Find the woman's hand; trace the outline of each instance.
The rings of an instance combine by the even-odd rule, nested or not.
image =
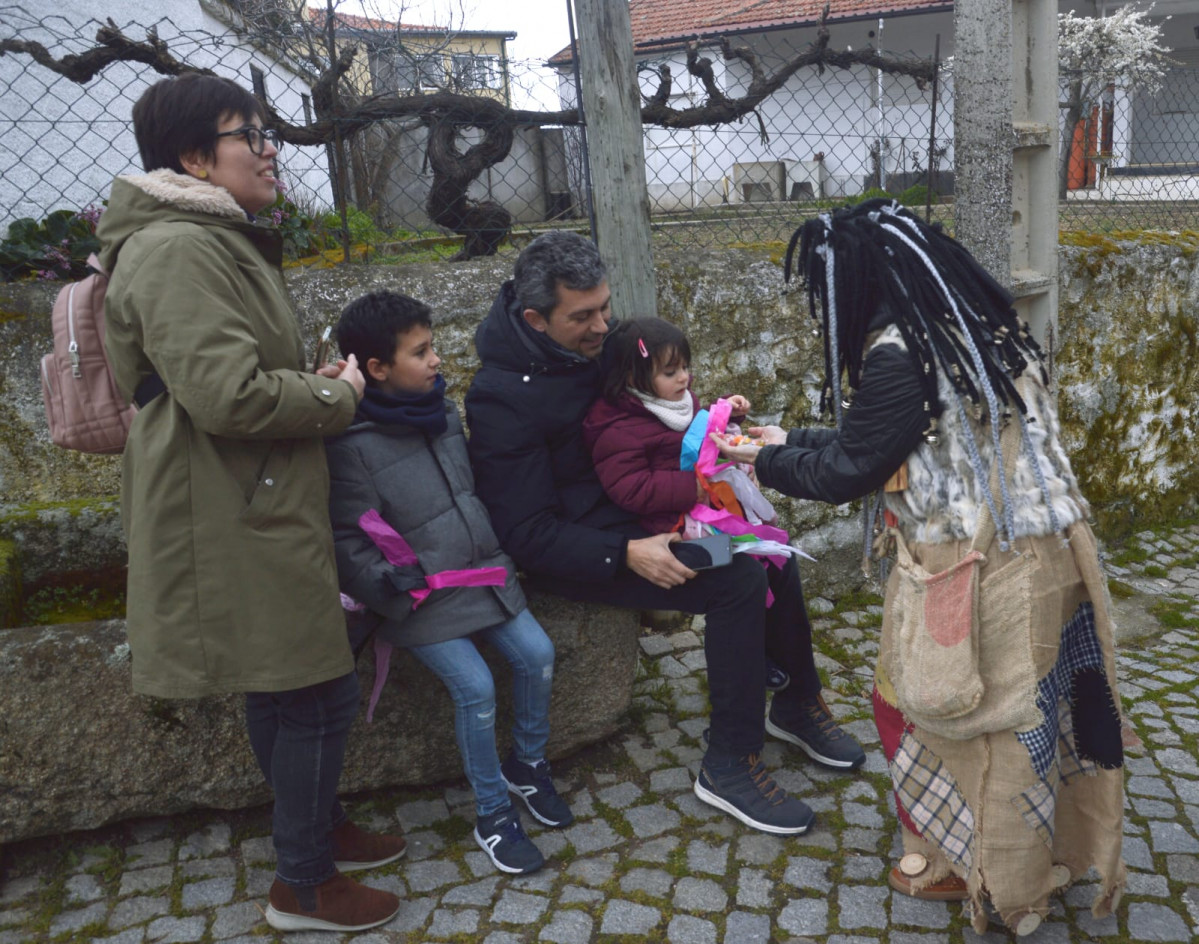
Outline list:
[[[358,366],[356,356],[352,353],[344,360],[338,360],[335,365],[327,364],[317,369],[317,375],[325,377],[344,380],[348,382],[354,387],[357,397],[361,400],[365,387],[365,380]]]
[[[763,440],[764,445],[785,445],[787,440],[787,432],[780,427],[776,426],[767,426],[763,427],[752,427],[748,429],[748,435],[754,438]]]
[[[710,435],[722,456],[735,462],[753,464],[763,445],[782,445],[786,443],[786,433],[781,427],[773,426],[765,427],[750,427],[747,432],[749,436],[761,441],[761,445],[753,443],[746,443],[734,446],[725,439],[714,433]]]
[[[741,395],[732,395],[728,400],[733,415],[744,416],[748,414],[751,408],[751,404],[749,400]]]
[[[731,460],[735,462],[752,464],[755,460],[762,447],[756,444],[748,443],[736,446],[731,445],[728,441],[715,433],[710,433],[710,438],[714,442],[723,458]]]

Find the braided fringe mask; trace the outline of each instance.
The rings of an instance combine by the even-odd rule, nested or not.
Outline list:
[[[937,419],[946,407],[999,421],[988,422],[996,460],[1003,470],[1000,437],[1002,422],[1014,413],[1022,427],[1022,448],[1030,457],[1056,533],[1061,530],[1027,430],[1027,408],[1016,389],[1015,381],[1026,369],[1037,369],[1047,384],[1042,351],[1012,307],[1012,297],[959,243],[891,199],[874,199],[809,220],[793,233],[786,253],[784,277],[790,283],[794,262],[807,291],[810,316],[822,326],[826,372],[820,411],[834,414],[839,428],[843,420],[842,374],[852,390],[859,386],[868,335],[892,323],[899,329],[922,382],[930,442],[935,440]],[[999,530],[1001,550],[1008,550],[1015,533],[1007,480],[999,474],[1001,514],[968,424],[963,421],[972,468]],[[956,395],[953,405],[941,403],[937,393],[939,370],[950,379]],[[866,501],[866,541],[868,545],[872,502]]]

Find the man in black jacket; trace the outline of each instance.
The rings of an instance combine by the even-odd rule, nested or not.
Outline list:
[[[464,402],[471,434],[469,449],[478,494],[488,509],[501,544],[536,585],[574,600],[704,614],[711,714],[708,748],[694,789],[698,797],[758,829],[782,835],[806,832],[814,816],[809,808],[776,785],[761,764],[767,650],[792,678],[790,685],[774,697],[764,730],[795,745],[825,766],[851,770],[865,762],[862,747],[836,724],[821,697],[798,570],[793,560],[784,568],[766,567],[748,555],[735,555],[732,565],[696,573],[684,566],[669,549],[678,534],[647,535],[633,515],[619,508],[603,492],[582,438],[582,418],[601,391],[601,355],[610,320],[610,296],[605,268],[594,245],[576,234],[560,231],[542,234],[524,250],[475,337],[481,364]],[[773,606],[766,608],[768,589],[774,593]]]

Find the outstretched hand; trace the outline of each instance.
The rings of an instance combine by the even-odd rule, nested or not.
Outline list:
[[[786,433],[781,427],[773,426],[765,427],[751,427],[746,431],[749,436],[761,441],[762,445],[751,443],[744,443],[740,445],[731,445],[727,439],[715,433],[711,433],[710,437],[723,457],[732,461],[753,464],[763,445],[782,445],[786,443]]]

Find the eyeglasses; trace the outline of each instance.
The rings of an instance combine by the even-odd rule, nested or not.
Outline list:
[[[217,133],[216,137],[244,136],[249,147],[255,155],[260,156],[264,154],[266,144],[268,140],[276,150],[281,148],[282,142],[277,131],[273,129],[265,129],[252,125],[248,125],[229,131]]]

